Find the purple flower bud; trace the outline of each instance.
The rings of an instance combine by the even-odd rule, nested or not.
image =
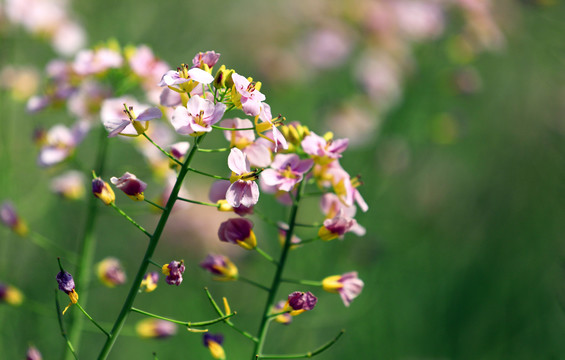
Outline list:
[[[115,199],[115,195],[113,191],[110,186],[99,177],[92,180],[92,191],[95,196],[103,201],[107,205],[114,203]]]
[[[136,331],[139,336],[143,338],[166,338],[175,335],[177,331],[177,326],[173,323],[164,320],[151,318],[147,318],[138,322],[136,325]]]
[[[238,270],[236,266],[226,256],[220,255],[208,255],[204,261],[200,263],[201,267],[215,275],[217,275],[219,280],[232,280],[236,279],[238,274]]]
[[[133,174],[126,172],[123,176],[119,178],[113,177],[110,179],[111,183],[121,190],[127,195],[134,200],[143,201],[144,199],[144,195],[143,193],[147,186],[146,183],[140,180]]]
[[[26,356],[26,360],[42,360],[42,356],[38,349],[33,346],[30,346],[27,351]]]
[[[310,292],[301,292],[297,291],[292,293],[288,297],[288,301],[290,306],[294,310],[312,310],[315,306],[317,302],[317,298]]]
[[[167,275],[165,281],[166,279],[167,284],[171,285],[175,285],[177,286],[181,284],[183,280],[182,274],[185,272],[184,260],[179,261],[172,261],[168,264],[164,265],[162,268],[163,274]]]
[[[205,333],[203,336],[203,340],[204,346],[208,347],[210,351],[213,358],[221,360],[225,360],[226,356],[223,348],[221,345],[223,342],[223,336],[220,334],[215,334]]]
[[[252,229],[253,227],[253,222],[244,218],[231,218],[221,224],[218,233],[219,239],[224,242],[236,244],[248,250],[255,248],[257,244],[255,235]]]
[[[213,334],[206,332],[203,336],[203,340],[204,346],[208,347],[209,342],[212,341],[213,341],[221,345],[223,342],[223,335],[219,333],[217,334]]]
[[[0,220],[4,225],[8,227],[17,234],[21,236],[27,235],[28,229],[26,224],[18,215],[12,204],[8,200],[0,205]]]
[[[75,287],[75,284],[73,278],[71,274],[65,271],[61,271],[57,274],[56,278],[60,290],[63,291],[68,294],[74,291]]]
[[[158,280],[159,280],[159,274],[156,272],[150,272],[152,273],[147,273],[144,277],[141,283],[141,289],[145,291],[146,292],[150,292],[156,289]]]
[[[97,273],[98,277],[102,283],[109,287],[113,287],[125,283],[126,279],[126,275],[119,260],[112,257],[108,257],[101,261],[97,266]]]

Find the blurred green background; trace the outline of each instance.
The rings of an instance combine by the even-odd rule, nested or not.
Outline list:
[[[356,218],[368,230],[361,238],[349,234],[344,241],[317,243],[291,253],[288,276],[315,279],[356,269],[366,285],[361,296],[345,309],[338,296],[312,289],[321,299],[315,311],[295,318],[292,326],[271,325],[266,349],[269,353],[309,351],[346,329],[345,337],[318,359],[565,359],[564,205],[565,161],[565,7],[560,1],[550,7],[524,1],[512,4],[511,22],[501,23],[507,45],[499,52],[483,52],[471,64],[482,79],[480,91],[466,95],[454,90],[453,77],[461,67],[450,61],[447,50],[455,26],[438,39],[418,45],[415,50],[415,71],[404,83],[404,93],[398,104],[389,112],[369,143],[347,150],[341,164],[352,174],[361,174],[364,184],[360,189],[371,209]],[[213,50],[222,53],[221,62],[262,81],[252,57],[262,45],[249,35],[262,32],[261,12],[269,11],[269,2],[251,1],[164,2],[99,0],[74,2],[73,8],[86,28],[91,45],[114,37],[124,44],[146,44],[171,65],[189,61],[197,51]],[[67,203],[48,191],[49,172],[37,168],[31,135],[36,124],[72,123],[66,112],[49,111],[32,117],[3,91],[0,108],[0,200],[11,199],[32,228],[74,250],[84,219],[84,202]],[[20,307],[0,306],[0,359],[21,359],[31,342],[49,359],[59,358],[64,348],[56,320],[53,296],[57,267],[56,258],[4,229],[0,229],[0,280],[22,289],[28,301]],[[188,265],[184,283],[178,289],[161,285],[155,293],[140,295],[136,307],[180,319],[203,320],[215,317],[202,289],[207,285],[217,299],[228,295],[238,324],[254,333],[264,304],[264,294],[244,284],[213,282],[197,265],[207,253],[194,236],[171,230],[156,254],[163,263],[176,256],[183,257]],[[359,92],[348,73],[336,68],[310,82],[274,84],[265,81],[262,89],[275,112],[305,123],[318,132],[324,132],[320,107]],[[133,313],[110,359],[151,359],[154,350],[161,359],[210,359],[199,335],[180,330],[176,336],[165,340],[141,340],[133,335],[133,326],[141,317]],[[96,261],[108,255],[120,256],[131,278],[145,247],[145,239],[110,209],[102,208],[97,230]],[[18,29],[3,32],[0,50],[2,63],[43,66],[55,55],[46,44]],[[107,325],[113,321],[127,292],[127,286],[109,289],[97,284],[90,290],[89,313]],[[128,170],[142,178],[150,176],[145,164],[127,143],[111,142],[106,175],[119,175]],[[209,330],[226,334],[224,346],[230,359],[248,359],[253,347],[229,328],[217,324]],[[236,260],[241,273],[268,284],[273,273],[263,259],[247,256]],[[104,338],[86,323],[80,359],[94,359]],[[156,217],[117,193],[124,208],[149,228]],[[90,169],[96,138],[91,136],[77,151],[77,162]],[[265,227],[259,241],[272,254],[279,250],[273,232]],[[296,287],[283,285],[281,298]],[[267,203],[275,213],[285,213],[272,203]],[[213,212],[202,212],[201,217],[214,217]],[[200,166],[208,164],[202,155]]]

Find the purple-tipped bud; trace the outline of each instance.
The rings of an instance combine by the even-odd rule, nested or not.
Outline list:
[[[143,193],[147,186],[146,183],[140,180],[133,174],[126,172],[123,176],[119,178],[113,177],[110,179],[112,184],[114,184],[117,188],[121,190],[127,195],[134,200],[140,201],[144,201],[144,195]]]
[[[317,302],[317,298],[310,292],[301,292],[297,291],[292,293],[288,297],[288,302],[290,307],[294,310],[312,310],[315,306]]]
[[[27,235],[28,229],[26,224],[18,215],[12,204],[8,200],[0,205],[0,220],[4,225],[8,227],[17,234],[21,236]]]
[[[102,283],[109,287],[113,287],[125,283],[126,279],[126,275],[119,260],[112,257],[108,257],[101,261],[97,266],[97,273],[98,277]]]
[[[68,294],[74,291],[75,287],[74,279],[73,278],[71,274],[65,271],[61,271],[57,274],[56,279],[60,290],[63,291]]]
[[[10,285],[0,283],[0,303],[6,303],[14,306],[18,306],[23,302],[24,298],[23,294],[16,288]]]
[[[217,280],[235,280],[238,274],[238,270],[231,260],[225,256],[221,255],[211,255],[213,254],[207,256],[205,260],[200,263],[201,267],[206,270],[217,276]]]
[[[224,350],[221,345],[223,342],[223,335],[219,334],[212,334],[207,332],[203,336],[203,342],[204,346],[208,347],[210,351],[213,358],[222,360],[226,358]]]
[[[159,278],[159,274],[156,272],[150,272],[152,273],[147,273],[144,277],[141,283],[141,289],[146,292],[150,292],[155,290],[156,289]]]
[[[30,346],[27,351],[26,356],[26,360],[42,360],[42,356],[38,349],[36,347],[32,346]]]
[[[219,239],[224,242],[236,244],[248,250],[254,249],[256,247],[257,243],[255,235],[252,229],[253,227],[253,222],[244,218],[231,218],[221,224],[218,233]]]
[[[109,185],[105,182],[99,177],[92,180],[92,191],[95,196],[100,199],[105,203],[103,204],[109,205],[115,202],[115,196],[114,192]]]
[[[185,269],[184,260],[179,261],[172,261],[168,264],[167,264],[162,267],[162,272],[166,275],[166,279],[167,284],[171,285],[175,285],[177,286],[181,284],[183,280],[182,274],[184,273]]]
[[[136,331],[139,336],[143,338],[166,338],[175,335],[177,331],[177,326],[173,323],[159,319],[149,318],[139,321],[136,325]]]

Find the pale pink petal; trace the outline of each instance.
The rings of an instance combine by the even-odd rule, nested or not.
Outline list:
[[[184,135],[188,135],[194,132],[189,125],[190,117],[186,108],[182,106],[178,106],[174,111],[173,115],[171,119],[171,122],[177,133]]]
[[[243,174],[250,171],[250,167],[249,162],[244,154],[240,150],[236,148],[232,148],[228,157],[228,167],[235,173],[239,175]]]
[[[201,69],[197,68],[193,68],[187,71],[190,76],[191,80],[193,80],[203,84],[211,84],[214,79],[214,77],[209,73]]]
[[[114,137],[121,133],[128,125],[131,125],[131,121],[129,120],[121,120],[121,121],[115,128],[111,129],[107,127],[107,130],[111,130],[108,135],[108,137]],[[135,132],[136,134],[138,133],[136,132]],[[107,124],[109,123],[108,121]]]
[[[244,148],[243,151],[249,161],[251,166],[263,168],[269,166],[271,163],[271,152],[268,148],[261,144],[256,142]]]
[[[162,113],[160,109],[156,107],[152,107],[147,109],[140,114],[136,119],[136,121],[146,121],[154,119],[157,119],[162,117]]]

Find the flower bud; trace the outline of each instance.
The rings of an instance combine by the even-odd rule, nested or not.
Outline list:
[[[200,266],[214,275],[216,275],[215,280],[233,280],[237,279],[238,274],[238,270],[236,266],[226,256],[220,255],[208,255],[204,261],[200,263]]]
[[[168,264],[163,265],[162,271],[166,276],[166,280],[167,284],[171,285],[175,285],[177,286],[181,284],[183,280],[182,274],[184,273],[185,269],[184,260],[179,261],[172,261]]]
[[[213,82],[213,86],[218,89],[227,88],[231,88],[234,84],[233,85],[232,75],[235,71],[232,69],[227,70],[224,64],[219,69],[216,74]]]
[[[6,226],[10,228],[13,232],[22,237],[26,236],[28,232],[28,228],[25,222],[18,215],[15,210],[13,206],[10,202],[4,202],[0,207],[0,221]]]
[[[109,287],[114,287],[123,284],[126,280],[126,276],[124,271],[119,260],[112,257],[108,257],[99,262],[97,266],[97,274],[100,281],[104,284]]]
[[[177,328],[175,324],[164,320],[152,318],[148,318],[138,322],[136,325],[136,332],[140,337],[145,338],[158,338],[160,339],[169,337],[175,335],[177,331]]]
[[[92,191],[95,196],[103,201],[107,205],[113,204],[115,201],[115,196],[114,192],[108,183],[104,182],[100,177],[98,177],[92,180]]]
[[[226,359],[225,355],[225,351],[221,345],[223,342],[223,335],[217,334],[205,333],[203,336],[203,340],[204,346],[208,347],[210,351],[213,358],[222,360]]]
[[[72,304],[77,304],[79,296],[75,290],[75,285],[74,280],[71,274],[65,271],[61,270],[56,277],[58,284],[59,289],[64,292],[68,295],[71,301],[63,311],[63,315]]]
[[[158,280],[159,280],[159,274],[156,272],[150,272],[152,273],[147,273],[144,277],[141,283],[140,288],[141,291],[150,292],[154,291],[156,289]]]
[[[275,321],[276,321],[282,324],[287,325],[291,323],[292,321],[292,317],[290,313],[286,312],[279,315],[275,317]],[[281,300],[273,307],[273,313],[278,313],[286,310],[287,305],[287,301]]]
[[[318,235],[321,239],[325,241],[329,241],[339,237],[342,238],[345,233],[351,231],[357,224],[356,220],[343,215],[343,210],[340,210],[336,216],[330,219],[326,219],[323,223],[323,226],[318,230]]]
[[[254,249],[256,247],[257,243],[255,235],[252,229],[253,227],[253,222],[244,218],[231,218],[221,224],[218,233],[219,239],[224,242],[233,243],[238,245],[248,250]]]
[[[350,272],[340,275],[336,275],[327,277],[322,281],[322,285],[324,290],[332,293],[339,293],[343,302],[346,307],[348,307],[354,298],[358,296],[361,292],[363,288],[364,284],[362,280],[358,278],[357,272]]]
[[[288,305],[294,310],[289,313],[292,315],[297,315],[305,311],[312,310],[315,306],[317,302],[317,298],[310,292],[303,292],[295,291],[288,296]]]
[[[24,296],[18,289],[10,285],[0,283],[0,303],[4,302],[10,305],[15,306],[20,305],[23,301]]]
[[[42,356],[38,349],[36,347],[32,346],[30,346],[27,351],[26,354],[26,360],[42,360]]]
[[[144,201],[144,196],[143,191],[146,189],[147,185],[146,183],[140,180],[133,174],[126,172],[121,178],[111,177],[111,183],[115,185],[119,189],[123,191],[127,196],[134,200],[139,201]]]

